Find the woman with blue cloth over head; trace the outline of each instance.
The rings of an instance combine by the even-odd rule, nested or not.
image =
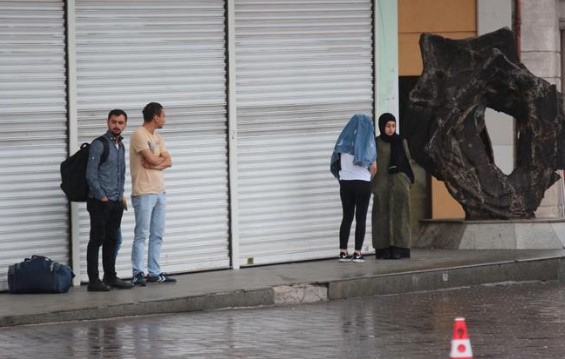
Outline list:
[[[363,262],[364,258],[361,252],[366,230],[366,218],[371,195],[371,179],[377,172],[376,161],[377,156],[373,121],[371,117],[363,114],[355,114],[346,125],[337,139],[331,159],[330,169],[333,175],[340,181],[340,196],[342,204],[343,215],[339,233],[340,245],[339,262]],[[352,256],[348,252],[348,244],[351,227],[354,216],[356,220],[355,239],[355,250]]]

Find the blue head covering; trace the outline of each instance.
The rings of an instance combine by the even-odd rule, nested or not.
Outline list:
[[[339,166],[335,165],[340,158],[339,153],[347,153],[354,156],[353,164],[368,168],[376,159],[377,155],[374,134],[374,125],[371,117],[363,114],[355,114],[346,125],[340,134],[337,140],[331,157],[330,170],[335,177],[339,179]]]

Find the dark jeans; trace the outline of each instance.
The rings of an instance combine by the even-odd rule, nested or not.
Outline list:
[[[371,193],[371,183],[367,181],[355,180],[342,180],[340,183],[340,194],[343,211],[343,216],[340,228],[340,249],[347,249],[352,222],[354,217],[356,218],[355,241],[355,250],[360,251],[364,241],[366,226],[366,219]]]
[[[87,209],[90,215],[90,239],[87,248],[87,271],[90,282],[99,279],[98,262],[100,246],[102,249],[102,262],[105,275],[108,279],[116,276],[115,266],[116,250],[116,235],[120,227],[123,213],[122,203],[119,201],[113,201],[103,202],[96,199],[89,198],[87,201]]]

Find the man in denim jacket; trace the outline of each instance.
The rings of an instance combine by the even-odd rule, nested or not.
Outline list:
[[[124,281],[117,277],[115,269],[115,262],[116,234],[120,226],[124,208],[123,208],[125,173],[125,149],[121,135],[127,124],[127,114],[122,110],[116,109],[109,112],[107,121],[108,131],[102,136],[92,142],[89,151],[89,158],[87,166],[86,177],[90,190],[87,202],[87,209],[90,215],[90,237],[87,249],[87,269],[89,280],[88,291],[109,291],[113,287],[122,289],[133,288],[132,284]],[[99,247],[102,247],[102,260],[104,272],[104,281],[100,280],[98,268]],[[102,161],[105,145],[102,141],[108,141],[108,151],[106,160]]]

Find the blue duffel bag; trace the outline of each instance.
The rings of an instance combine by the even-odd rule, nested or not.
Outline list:
[[[47,257],[34,254],[31,258],[27,258],[22,262],[14,264],[9,266],[8,275],[8,284],[10,293],[66,293],[72,285],[72,280],[75,275],[69,266],[53,261]]]

